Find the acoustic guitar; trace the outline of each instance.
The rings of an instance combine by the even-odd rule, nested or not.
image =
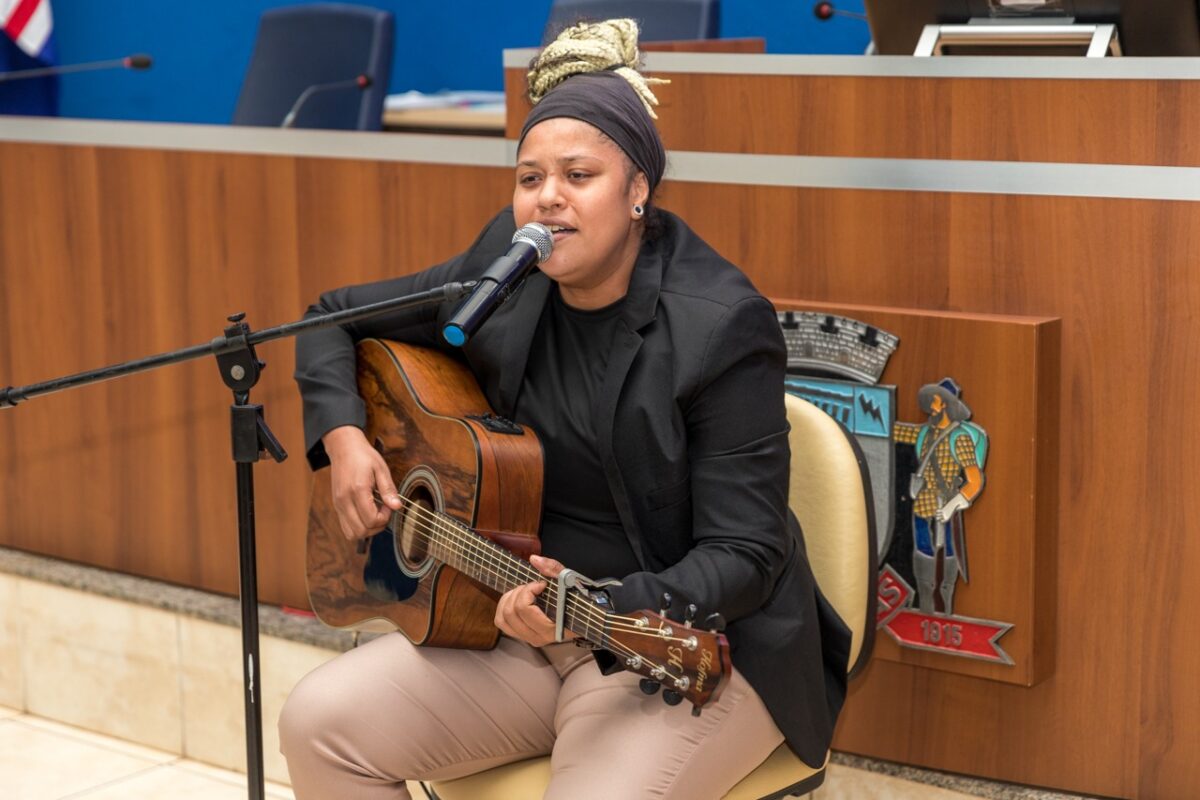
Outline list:
[[[373,631],[398,630],[417,645],[486,649],[494,647],[500,633],[493,623],[498,595],[523,584],[545,580],[527,559],[538,551],[543,470],[541,446],[532,430],[495,416],[468,369],[441,353],[395,342],[367,339],[357,347],[357,382],[367,409],[366,435],[387,461],[403,503],[384,530],[365,540],[350,542],[341,533],[333,506],[328,471],[315,475],[307,538],[307,585],[312,608],[323,622],[337,628]],[[732,670],[724,634],[674,622],[648,610],[627,614],[614,613],[583,587],[564,586],[562,625],[593,646],[613,653],[622,667],[645,676],[644,690],[662,684],[668,703],[688,699],[696,709],[717,698]],[[552,620],[557,618],[559,587],[552,579],[536,601]]]

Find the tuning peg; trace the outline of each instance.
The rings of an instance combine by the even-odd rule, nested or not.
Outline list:
[[[647,678],[642,678],[639,683],[641,691],[647,695],[653,695],[657,693],[661,685],[660,682]]]
[[[660,615],[666,617],[672,602],[672,595],[668,592],[663,592],[661,597],[660,606]]]
[[[670,706],[675,706],[681,703],[683,699],[683,695],[680,693],[670,689],[665,689],[662,694],[662,698],[665,703]]]
[[[715,633],[719,633],[724,631],[726,623],[722,615],[718,613],[714,613],[707,616],[704,623],[704,627]]]
[[[692,627],[695,617],[698,611],[696,604],[689,604],[685,610],[684,625],[689,628]]]

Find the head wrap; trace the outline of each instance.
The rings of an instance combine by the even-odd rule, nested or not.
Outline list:
[[[619,146],[648,180],[651,195],[663,176],[666,162],[665,151],[659,134],[641,98],[625,78],[615,72],[604,71],[572,75],[547,93],[534,107],[525,121],[518,144],[518,150],[528,132],[537,124],[548,119],[562,117],[577,119],[594,126]]]

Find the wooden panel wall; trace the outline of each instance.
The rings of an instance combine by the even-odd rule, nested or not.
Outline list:
[[[668,150],[888,158],[953,159],[1200,166],[1200,116],[1192,111],[1200,106],[1200,81],[900,78],[851,76],[710,74],[655,72],[672,83],[652,87],[660,101],[658,125]],[[525,70],[506,69],[507,135],[516,139],[530,107],[524,95]]]
[[[1054,675],[1032,688],[1015,687],[878,660],[855,683],[835,741],[838,748],[896,761],[1107,796],[1188,799],[1200,783],[1200,640],[1190,619],[1189,587],[1200,565],[1200,497],[1190,486],[1200,467],[1200,406],[1193,388],[1200,384],[1200,345],[1195,334],[1200,298],[1195,262],[1200,246],[1200,204],[1127,200],[798,189],[676,183],[668,189],[669,204],[721,251],[745,267],[762,290],[771,296],[971,312],[1062,317],[1057,605],[1058,631]]]
[[[678,183],[665,187],[667,204],[749,272],[764,294],[812,301],[1062,318],[1056,665],[1052,677],[1029,689],[878,660],[855,684],[836,742],[844,750],[971,774],[1123,797],[1188,798],[1200,784],[1200,638],[1189,634],[1188,578],[1200,567],[1200,502],[1189,483],[1199,469],[1200,412],[1192,390],[1200,381],[1195,326],[1200,304],[1193,263],[1200,246],[1200,205],[1149,201],[797,189]],[[508,170],[0,143],[0,326],[0,381],[20,384],[212,338],[230,311],[246,310],[256,328],[294,318],[321,289],[430,264],[465,246],[510,192]],[[236,590],[235,525],[226,423],[228,396],[209,363],[196,364],[39,399],[0,413],[0,540],[2,544],[230,593]],[[301,545],[307,489],[290,347],[277,342],[261,349],[270,366],[256,395],[293,458],[257,467],[260,574],[264,601],[304,604]]]
[[[469,244],[485,221],[511,198],[510,170],[241,155],[0,143],[0,385],[21,385],[209,340],[221,332],[227,314],[244,310],[252,327],[263,328],[296,319],[320,291],[347,283],[376,279],[438,263]],[[0,414],[0,544],[236,595],[238,585],[234,478],[228,430],[230,395],[208,359],[35,399]],[[303,548],[308,489],[298,397],[292,379],[292,343],[272,341],[258,350],[268,367],[251,400],[265,404],[267,420],[292,457],[281,465],[266,460],[255,468],[261,599],[304,607]]]

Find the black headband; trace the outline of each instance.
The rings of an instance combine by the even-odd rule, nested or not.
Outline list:
[[[574,118],[593,125],[617,144],[647,178],[651,195],[663,176],[666,162],[665,151],[659,134],[641,99],[631,85],[617,73],[605,71],[573,75],[554,88],[532,109],[525,122],[518,145],[535,125],[548,119],[562,117]]]

